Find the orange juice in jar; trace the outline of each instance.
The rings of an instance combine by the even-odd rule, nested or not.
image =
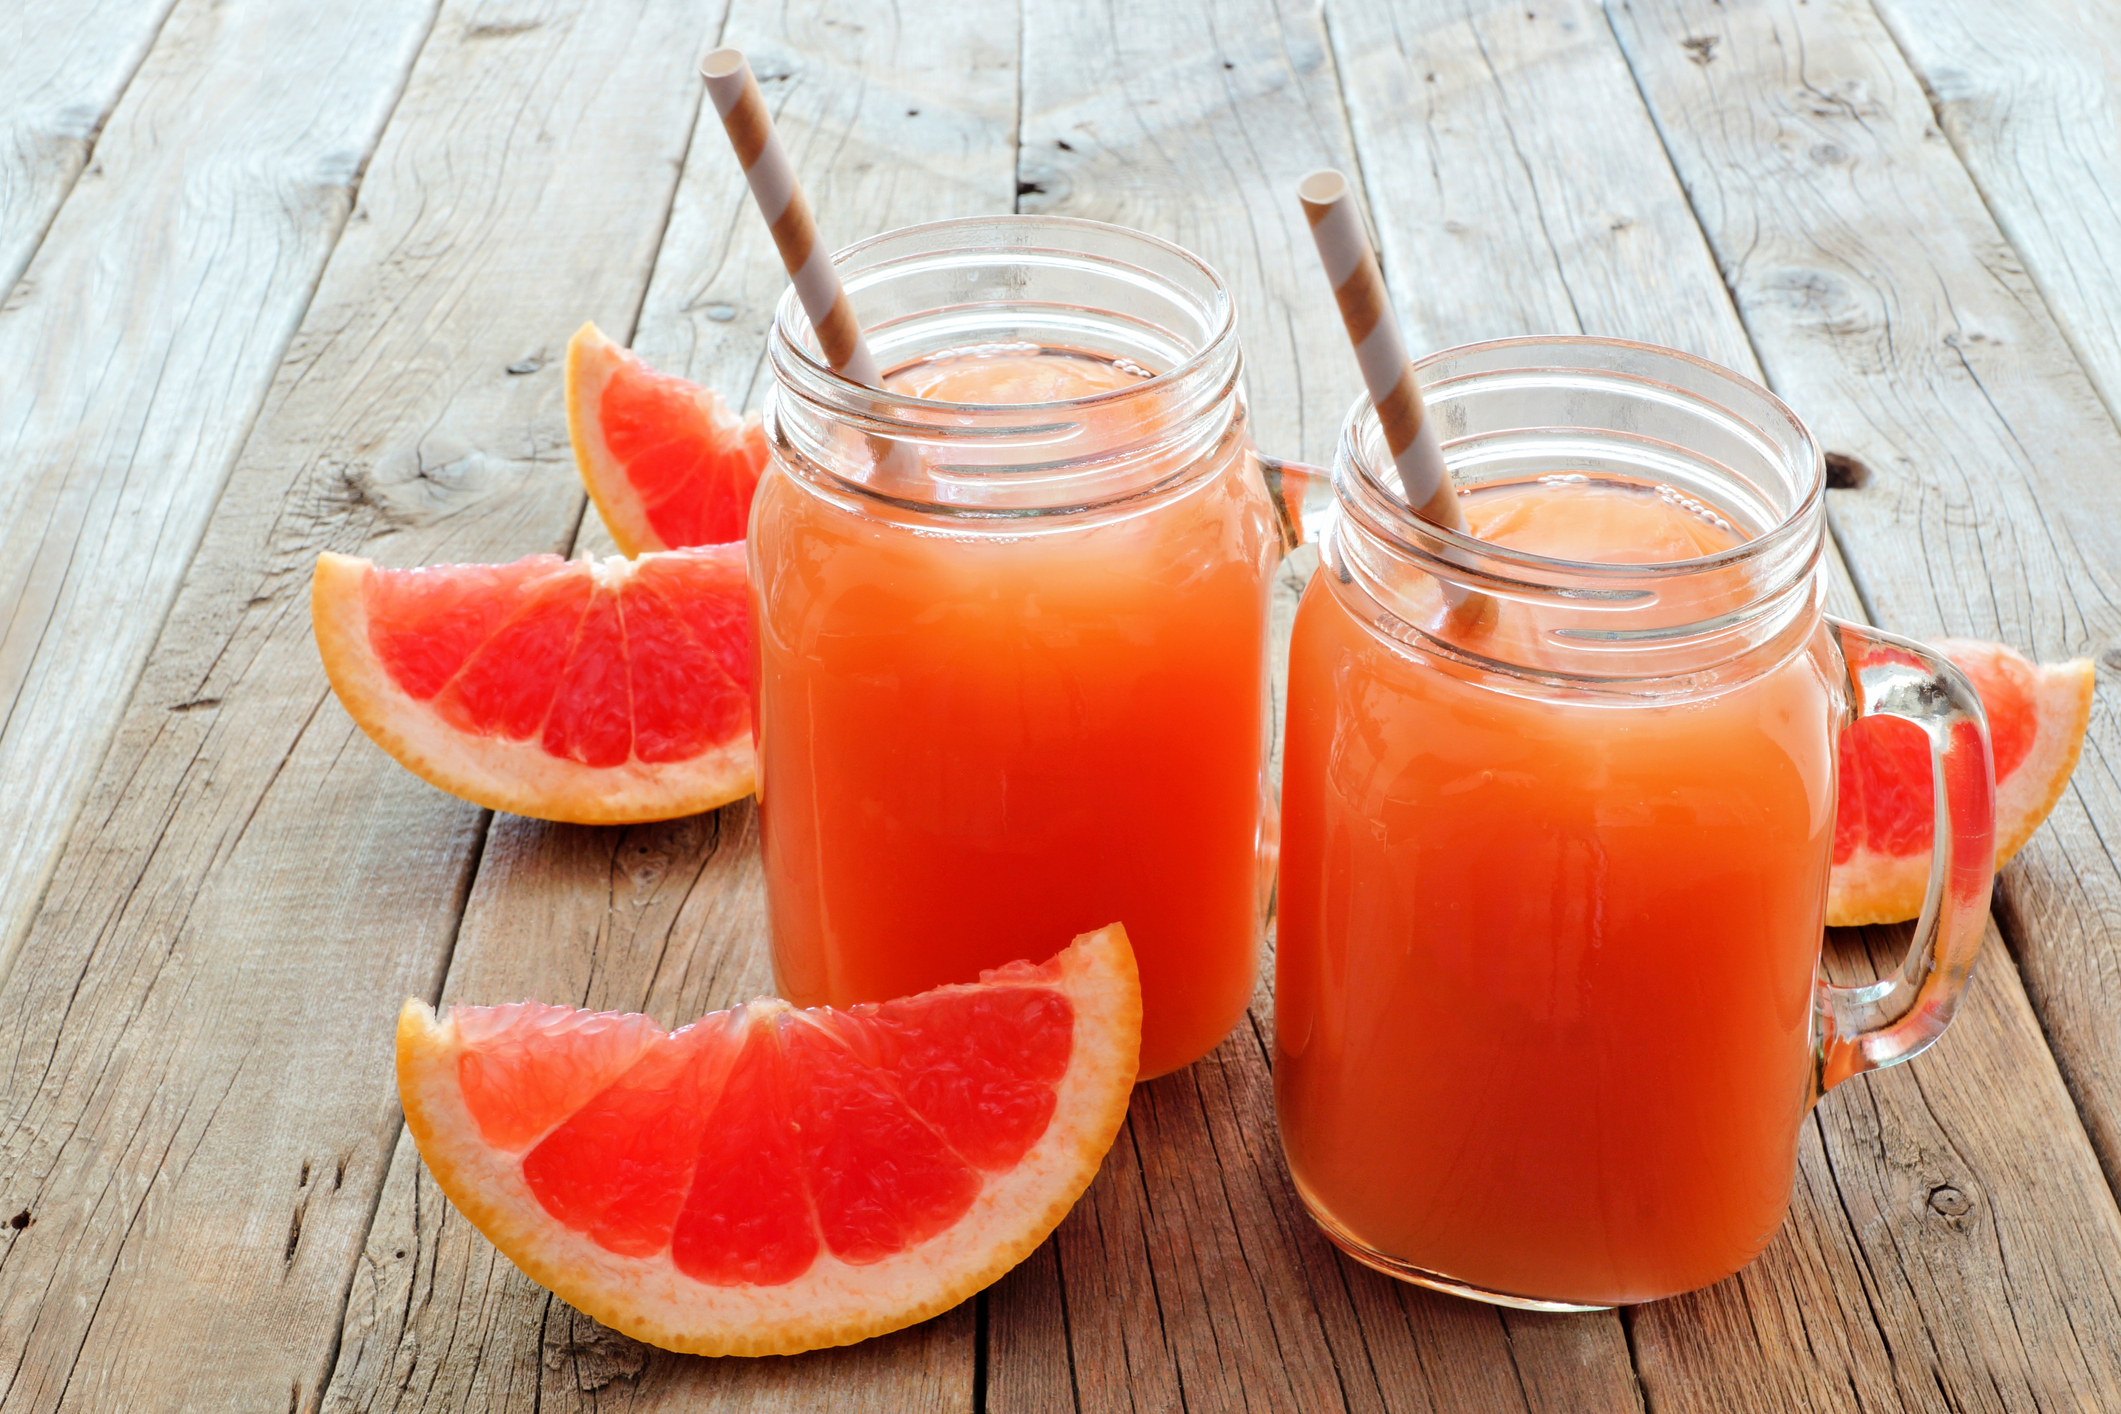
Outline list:
[[[1280,547],[1249,443],[1229,298],[1212,271],[1168,243],[1093,222],[991,217],[891,232],[840,254],[839,267],[887,379],[878,391],[827,373],[793,301],[785,301],[772,338],[771,464],[758,490],[750,529],[763,848],[776,976],[791,1001],[840,1006],[910,994],[1019,957],[1044,957],[1073,934],[1118,920],[1134,942],[1144,994],[1142,1077],[1179,1068],[1215,1046],[1248,1003],[1262,923],[1268,583]]]
[[[1911,1056],[1942,1030],[1978,945],[1993,853],[1988,747],[1972,690],[1934,654],[1821,614],[1822,464],[1809,433],[1765,390],[1685,355],[1601,339],[1510,340],[1437,355],[1421,371],[1472,534],[1460,537],[1412,517],[1396,498],[1374,414],[1357,409],[1334,467],[1341,512],[1295,622],[1284,768],[1274,1073],[1283,1144],[1302,1198],[1329,1235],[1356,1257],[1406,1279],[1512,1305],[1577,1309],[1653,1299],[1715,1282],[1749,1262],[1779,1226],[1792,1187],[1799,1123],[1822,1090],[1850,1073]],[[1934,863],[1945,886],[1902,975],[1879,989],[1831,989],[1816,978],[1833,823],[1836,732],[1856,710],[1917,717],[1931,734],[1951,793]]]

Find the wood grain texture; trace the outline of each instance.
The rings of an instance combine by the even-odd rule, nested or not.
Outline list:
[[[555,372],[515,374],[587,314],[624,329],[638,306],[697,104],[698,11],[679,3],[590,7],[565,0],[510,0],[445,8],[386,131],[340,243],[235,471],[14,971],[0,990],[0,1197],[33,1216],[0,1253],[0,1409],[315,1409],[330,1370],[350,1284],[399,1130],[390,1023],[405,994],[435,995],[455,936],[485,817],[412,779],[366,740],[329,695],[310,633],[307,582],[318,549],[366,550],[401,563],[564,549],[581,513]]]
[[[1267,0],[1191,0],[1118,9],[1080,0],[1029,0],[1025,7],[1023,122],[1019,162],[1020,210],[1090,218],[1131,226],[1176,242],[1214,264],[1236,301],[1256,442],[1269,453],[1318,463],[1330,458],[1341,415],[1363,387],[1294,192],[1298,178],[1321,165],[1354,168],[1343,112],[1322,24],[1306,7]]]
[[[1775,388],[1805,416],[1828,448],[1851,454],[1870,470],[1865,485],[1829,494],[1833,529],[1875,621],[1904,633],[2002,639],[2042,659],[2098,654],[2102,663],[2085,754],[2053,815],[2000,877],[1998,917],[2110,1181],[2121,1174],[2121,886],[2121,559],[2112,548],[2121,540],[2121,437],[1930,113],[1928,102],[1874,13],[1856,0],[1628,1],[1609,12]]]
[[[1996,948],[1978,974],[1975,995],[1946,1041],[1910,1067],[1850,1083],[1824,1102],[1802,1136],[1801,1173],[1789,1220],[1758,1263],[1707,1292],[1631,1312],[1628,1319],[1652,1409],[1838,1408],[1836,1391],[1863,1391],[1863,1408],[1935,1408],[1992,1379],[2014,1409],[2109,1385],[2112,1360],[2096,1339],[2074,1349],[2069,1331],[2120,1331],[2110,1273],[2120,1256],[2114,1210],[2006,955]],[[1397,271],[1419,271],[1410,306],[1434,289],[1453,320],[1434,342],[1552,330],[1601,332],[1678,343],[1759,377],[1759,366],[1610,30],[1591,4],[1343,4],[1330,13],[1377,220]],[[1932,1232],[1928,1193],[1955,1182],[1983,1197],[1981,1234]],[[1462,195],[1444,172],[1484,154],[1495,165]],[[2010,1119],[1958,1098],[2002,1092],[2027,1098]],[[1861,616],[1847,580],[1836,576],[1833,609]],[[1410,93],[1424,104],[1417,121],[1404,110]],[[2027,1271],[2045,1274],[2045,1284],[2009,1280]],[[1509,192],[1509,200],[1480,202],[1481,190]]]
[[[1676,347],[1750,374],[1757,373],[1744,333],[1625,66],[1614,62],[1610,34],[1596,4],[1388,4],[1381,0],[1338,0],[1330,12],[1333,41],[1383,257],[1415,356],[1449,346],[1532,333],[1606,334]]]
[[[677,1357],[637,1344],[582,1318],[517,1272],[438,1194],[412,1146],[402,1143],[362,1258],[329,1407],[336,1410],[750,1409],[838,1414],[848,1407],[917,1411],[972,1410],[975,1397],[975,1303],[902,1333],[841,1350],[765,1360]],[[495,819],[443,990],[447,999],[488,1004],[522,997],[648,1012],[669,1026],[772,990],[754,809],[748,801],[698,819],[627,830],[554,827],[503,815]],[[1017,42],[1013,29],[971,2],[924,8],[917,21],[896,26],[872,7],[835,2],[793,9],[738,0],[716,42],[744,48],[829,243],[930,219],[1006,211],[1013,204]],[[632,343],[654,365],[756,403],[765,332],[787,279],[710,105],[703,107]],[[610,540],[592,512],[583,522],[577,548],[609,555]]]
[[[387,0],[374,6],[296,10],[262,0],[187,0],[176,9],[103,134],[96,163],[81,179],[0,313],[0,366],[11,371],[0,411],[0,790],[20,824],[0,835],[0,969],[4,969],[75,819],[234,459],[345,220],[356,181],[433,17],[433,0]]]
[[[1272,1010],[1263,981],[1250,1020],[1205,1061],[1137,1089],[1128,1124],[1093,1188],[1044,1250],[990,1292],[987,1402],[989,1409],[1397,1410],[1634,1408],[1632,1381],[1619,1322],[1607,1316],[1564,1332],[1398,1284],[1340,1257],[1301,1211],[1278,1150],[1266,1045]],[[1361,381],[1294,193],[1299,177],[1319,165],[1355,169],[1324,28],[1315,14],[1258,1],[1122,8],[1036,0],[1025,9],[1024,123],[1019,175],[1022,209],[1121,222],[1182,243],[1219,269],[1236,298],[1257,443],[1278,454],[1324,460]],[[1283,567],[1278,643],[1286,645],[1287,613],[1315,557],[1304,553]]]
[[[1764,377],[1747,335],[1601,11],[1587,0],[1541,5],[1336,0],[1329,17],[1351,125],[1409,341],[1423,352],[1481,340],[1542,333],[1595,334],[1658,343],[1703,356],[1755,379]],[[1860,620],[1863,608],[1837,548],[1828,545],[1829,612]]]
[[[590,315],[667,366],[756,401],[759,347],[780,277],[689,75],[713,18],[664,5],[509,0],[446,8],[173,610],[0,1002],[0,1211],[34,1218],[0,1238],[0,1407],[818,1409],[1642,1409],[1617,1320],[1507,1315],[1388,1281],[1340,1259],[1303,1219],[1276,1152],[1266,1055],[1267,1004],[1206,1063],[1143,1088],[1112,1161],[1063,1231],[984,1299],[896,1338],[785,1361],[715,1362],[664,1357],[593,1325],[527,1282],[446,1207],[397,1123],[386,1044],[404,991],[492,1001],[522,991],[680,1018],[767,988],[751,810],[632,830],[565,829],[479,815],[404,777],[344,720],[316,669],[303,598],[317,548],[363,549],[396,562],[491,558],[600,540],[580,512],[556,394],[565,334]],[[834,242],[926,216],[1006,208],[1014,179],[1027,206],[1132,221],[1195,245],[1238,283],[1262,443],[1321,460],[1357,382],[1302,236],[1292,172],[1349,157],[1318,23],[1252,3],[1119,12],[1031,3],[1022,169],[1009,171],[1018,37],[987,15],[741,7],[728,36],[788,72],[769,85]],[[1793,1216],[1763,1258],[1731,1283],[1629,1317],[1654,1410],[2118,1408],[2114,1209],[2006,955],[1992,947],[1954,1033],[1915,1065],[1843,1087],[1805,1130]],[[1550,327],[1648,335],[1744,366],[1751,356],[1661,152],[1640,141],[1640,101],[1596,12],[1537,4],[1332,13],[1358,147],[1402,302],[1443,342]],[[1719,88],[1686,112],[1733,144],[1687,175],[1732,186],[1709,229],[1773,373],[1816,359],[1804,388],[1879,475],[1835,508],[1873,601],[1958,603],[1990,543],[1959,523],[1994,508],[1960,483],[1911,485],[1852,538],[1844,508],[1885,484],[1910,425],[1981,449],[2001,442],[1965,405],[1993,392],[2031,451],[2007,465],[2028,498],[2098,489],[2113,435],[2055,469],[2074,423],[2042,424],[2078,375],[1977,346],[1955,383],[1894,345],[1921,245],[1902,226],[1836,257],[1895,324],[1804,332],[1760,315],[1743,239],[1784,260],[1819,214],[1777,215],[1825,113],[1794,119],[1768,101],[1846,105],[1878,146],[1855,151],[1899,207],[1907,135],[1836,78],[1833,34],[1782,26],[1818,87]],[[2068,851],[2013,871],[2001,911],[2052,1026],[2061,1007],[2097,1053],[2111,954],[2039,956],[2114,917]],[[2111,628],[2111,580],[2077,575],[2114,541],[2059,541],[2055,565],[2001,561],[2010,612]],[[1872,572],[1892,518],[1958,535],[1958,564],[1924,562],[1939,589]],[[1980,280],[2037,309],[1999,240],[1992,267],[1940,266],[1951,307],[1982,311]],[[1675,58],[1722,84],[1734,45],[1705,22]],[[1833,953],[1835,976],[1865,976],[1904,942],[1884,931]],[[1845,202],[1825,206],[1828,238],[1868,241],[1881,216]],[[2114,792],[2111,747],[2087,758],[2093,824]],[[1450,96],[1431,103],[1410,77],[1430,55]],[[1767,287],[1833,311],[1835,285]],[[1965,214],[1914,202],[1907,222]]]
[[[4,301],[87,162],[104,124],[166,18],[174,0],[19,0],[9,9],[7,42],[0,46],[0,93],[7,96],[0,114],[0,301]]]
[[[2005,0],[1875,0],[1878,12],[1929,96],[1935,116],[2111,412],[2121,413],[2121,150],[2114,137],[2121,127],[2121,12],[2102,0],[2047,0],[2033,6]]]

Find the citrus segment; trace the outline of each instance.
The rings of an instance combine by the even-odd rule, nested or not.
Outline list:
[[[1016,1163],[1048,1121],[1054,1104],[1053,1084],[1064,1074],[1070,1051],[1071,1017],[1060,997],[1032,987],[997,991],[965,1000],[924,996],[884,1003],[870,1026],[876,1047],[914,1105],[972,1165],[997,1172]]]
[[[386,670],[409,693],[421,698],[431,697],[454,678],[474,651],[487,643],[515,611],[518,590],[526,582],[548,576],[565,564],[557,555],[535,555],[507,565],[464,566],[457,575],[395,575],[382,577],[364,586],[371,614],[380,622],[423,625],[424,632],[392,634],[380,647],[378,656]]]
[[[1935,809],[1928,738],[1915,725],[1892,717],[1861,718],[1842,733],[1839,749],[1837,814],[1827,920],[1832,927],[1898,921],[1919,915],[1927,879]],[[2094,680],[2090,659],[2038,666],[2001,643],[1946,639],[1934,645],[1972,680],[1988,718],[1996,781],[1996,867],[2000,869],[2024,844],[2057,802],[2077,761],[2088,725]]]
[[[535,1145],[522,1161],[523,1178],[549,1215],[611,1252],[645,1257],[664,1248],[691,1181],[701,1129],[740,1060],[740,1047],[711,1019],[670,1041],[661,1038],[633,1066]]]
[[[645,1018],[540,1006],[431,1008],[408,1000],[398,1030],[398,1075],[408,1125],[439,1187],[523,1271],[595,1319],[664,1348],[707,1354],[787,1353],[866,1338],[936,1315],[993,1281],[1041,1242],[1090,1182],[1123,1121],[1139,1058],[1140,988],[1125,930],[1117,925],[1083,936],[1042,967],[1020,962],[913,998],[839,1012],[762,999],[665,1034]]]
[[[589,323],[576,332],[568,347],[566,382],[570,437],[581,476],[614,542],[628,555],[681,547],[726,543],[744,539],[752,495],[769,452],[759,417],[738,418],[716,393],[678,377],[656,372]]]
[[[715,1123],[696,1150],[686,1155],[693,1184],[667,1240],[675,1267],[694,1280],[718,1286],[782,1286],[798,1278],[815,1264],[820,1245],[789,1124],[783,1117],[771,1035],[754,1038],[715,1112]]]
[[[459,1082],[468,1108],[488,1143],[507,1149],[520,1148],[578,1110],[625,1072],[662,1033],[644,1016],[585,1013],[572,1008],[526,1002],[466,1013],[462,1020],[466,1044],[459,1063]]]
[[[365,732],[422,779],[476,804],[547,819],[599,824],[664,819],[711,809],[750,793],[754,786],[749,697],[750,653],[743,546],[728,545],[596,563],[536,555],[509,565],[452,565],[403,570],[326,552],[316,566],[311,605],[319,650],[335,692]]]

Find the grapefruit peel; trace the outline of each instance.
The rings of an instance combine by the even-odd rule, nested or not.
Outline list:
[[[1938,639],[1931,645],[1971,678],[1991,716],[1996,753],[1996,870],[2000,870],[2027,842],[2060,799],[2079,758],[2088,727],[2095,682],[2092,660],[2082,658],[2059,664],[2034,664],[2004,644],[1976,640]],[[1898,922],[1918,917],[1926,888],[1931,844],[1926,806],[1931,783],[1925,754],[1920,775],[1906,769],[1894,785],[1926,793],[1916,808],[1921,822],[1919,843],[1905,852],[1888,852],[1859,840],[1845,856],[1838,840],[1830,878],[1827,925],[1837,927]],[[1887,749],[1872,745],[1874,756],[1882,758]],[[1837,835],[1851,825],[1837,819]],[[1851,808],[1845,785],[1842,810]]]
[[[980,986],[1039,985],[1061,991],[1073,1003],[1074,1027],[1068,1062],[1047,1127],[1012,1169],[985,1173],[972,1207],[951,1226],[920,1244],[864,1265],[849,1264],[822,1246],[808,1271],[778,1286],[708,1285],[677,1269],[668,1246],[652,1257],[622,1256],[565,1227],[546,1211],[524,1177],[524,1159],[565,1117],[506,1152],[485,1141],[459,1083],[466,1036],[453,1007],[438,1014],[421,1001],[408,998],[397,1025],[397,1069],[406,1122],[437,1184],[463,1214],[528,1276],[595,1320],[660,1348],[691,1354],[761,1356],[853,1343],[929,1319],[986,1287],[1028,1256],[1065,1216],[1095,1176],[1125,1117],[1138,1060],[1141,1009],[1138,976],[1125,929],[1117,924],[1081,936],[1042,968],[1019,963],[982,974]],[[752,1027],[794,1012],[787,1002],[765,999],[696,1022]],[[613,1076],[628,1063],[630,1041],[614,1040]]]

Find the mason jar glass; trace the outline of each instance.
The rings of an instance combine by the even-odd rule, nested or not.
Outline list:
[[[1168,1072],[1210,1051],[1247,1006],[1263,922],[1263,848],[1270,835],[1267,593],[1280,546],[1250,441],[1230,295],[1212,269],[1173,244],[1104,224],[1046,217],[993,217],[935,223],[879,235],[834,257],[886,379],[881,390],[830,373],[797,302],[784,297],[770,338],[769,465],[757,493],[749,532],[762,838],[775,974],[790,1001],[841,1006],[911,994],[1018,958],[1045,959],[1081,932],[1119,921],[1135,946],[1143,997],[1142,1077]],[[1023,401],[943,401],[906,391],[941,387]],[[981,384],[985,363],[1012,368],[1010,379]]]
[[[1373,409],[1350,413],[1333,470],[1340,510],[1294,624],[1284,760],[1277,958],[1275,1081],[1282,1140],[1301,1198],[1332,1239],[1357,1258],[1402,1278],[1509,1305],[1574,1310],[1654,1299],[1714,1282],[1748,1263],[1780,1225],[1791,1191],[1800,1121],[1827,1086],[1926,1047],[1946,1024],[1979,945],[1992,873],[1992,777],[1979,700],[1950,664],[1918,645],[1823,615],[1824,464],[1814,439],[1785,405],[1749,380],[1683,353],[1604,338],[1542,338],[1469,345],[1416,365],[1451,473],[1481,540],[1415,518],[1402,501]],[[1834,822],[1838,733],[1857,715],[1905,716],[1929,734],[1940,783],[1930,902],[1902,972],[1870,988],[1834,988],[1817,977]],[[1675,525],[1699,552],[1562,559],[1507,546],[1502,516],[1555,516],[1554,533],[1581,542],[1609,512],[1614,526]]]

